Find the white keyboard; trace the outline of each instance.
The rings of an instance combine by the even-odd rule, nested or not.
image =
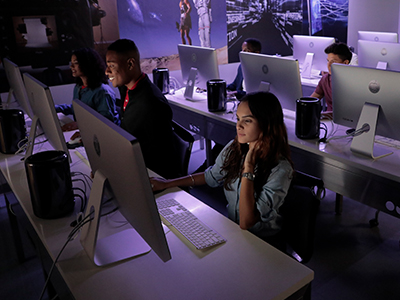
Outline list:
[[[176,229],[190,242],[199,250],[225,242],[227,241],[212,229],[203,223],[182,205],[174,199],[163,199],[157,201],[158,210],[162,218],[172,225]]]

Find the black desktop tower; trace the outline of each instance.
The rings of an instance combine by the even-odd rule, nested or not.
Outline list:
[[[21,145],[19,145],[20,141],[26,138],[26,132],[25,125],[24,114],[22,110],[14,109],[8,110],[0,110],[0,152],[4,154],[13,154],[18,151],[18,150]]]

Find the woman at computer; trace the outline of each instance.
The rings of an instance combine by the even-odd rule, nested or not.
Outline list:
[[[242,98],[237,110],[237,123],[236,127],[237,133],[235,139],[227,144],[218,157],[215,164],[204,172],[172,180],[164,180],[157,178],[151,178],[153,190],[158,190],[178,186],[192,186],[206,184],[212,187],[223,185],[228,204],[228,217],[239,224],[242,229],[247,229],[268,242],[273,242],[276,235],[280,230],[280,221],[279,208],[283,203],[291,182],[293,171],[289,148],[286,128],[284,124],[282,108],[276,96],[267,92],[249,93]]]
[[[76,78],[76,84],[73,93],[73,99],[79,99],[86,104],[110,120],[117,124],[119,123],[119,119],[115,104],[115,94],[113,90],[108,84],[107,76],[105,74],[105,65],[104,61],[94,49],[90,48],[82,48],[74,51],[71,57],[70,68],[72,72],[72,76]],[[65,115],[74,115],[72,104],[62,104],[60,105],[56,105],[56,111],[64,114]],[[76,121],[63,125],[62,129],[65,131],[69,131],[78,129]]]

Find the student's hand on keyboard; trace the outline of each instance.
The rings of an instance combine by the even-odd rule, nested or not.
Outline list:
[[[158,191],[166,189],[167,180],[162,178],[154,177],[150,177],[150,181],[151,185],[153,191]]]
[[[68,123],[64,125],[61,127],[62,131],[70,131],[77,130],[78,128],[77,122],[71,122],[69,123]]]

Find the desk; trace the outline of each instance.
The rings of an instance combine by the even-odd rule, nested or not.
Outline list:
[[[380,148],[385,148],[387,152],[395,150],[394,154],[375,161],[371,159],[353,154],[350,150],[350,142],[346,139],[332,141],[327,144],[320,144],[315,140],[301,140],[295,136],[295,119],[294,112],[284,110],[285,119],[292,156],[296,170],[324,179],[325,187],[339,194],[358,201],[394,216],[400,217],[400,151],[379,145],[374,146]],[[235,116],[223,112],[213,113],[208,111],[206,101],[191,102],[184,98],[181,90],[174,95],[167,95],[170,104],[174,114],[174,119],[188,129],[200,134],[206,138],[221,144],[225,144],[236,136]],[[343,135],[347,127],[334,125],[338,135]],[[211,161],[209,154],[208,160]]]
[[[77,237],[67,246],[60,258],[57,268],[69,291],[60,298],[68,298],[72,294],[75,299],[225,299],[285,299],[311,282],[313,278],[313,271],[277,250],[247,231],[240,230],[239,226],[192,196],[176,188],[159,193],[157,197],[175,198],[200,219],[213,228],[226,238],[227,242],[216,247],[203,251],[196,250],[178,235],[171,231],[166,234],[172,257],[170,261],[163,263],[154,252],[120,263],[105,267],[96,267],[84,252]],[[71,230],[70,224],[74,219],[74,215],[53,220],[38,219],[33,213],[24,167],[19,156],[7,155],[0,155],[0,167],[3,174],[22,208],[22,212],[26,215],[44,247],[52,259],[56,257]],[[101,219],[100,238],[116,230],[123,230],[127,225],[121,227],[121,216],[117,213]],[[80,171],[88,174],[90,169],[71,151],[72,162],[70,171]]]

